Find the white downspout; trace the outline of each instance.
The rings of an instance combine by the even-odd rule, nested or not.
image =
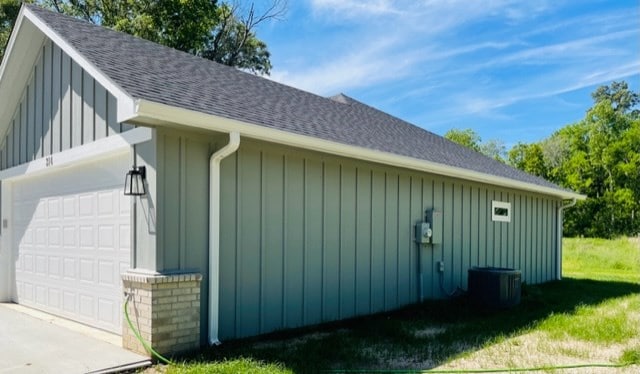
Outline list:
[[[220,164],[222,160],[237,150],[240,144],[240,134],[232,131],[229,135],[229,143],[215,153],[211,155],[209,163],[210,173],[209,199],[210,203],[209,210],[209,307],[208,311],[209,319],[209,345],[217,345],[221,344],[218,338],[219,324],[219,281],[220,231]]]
[[[562,248],[563,226],[563,212],[564,210],[574,206],[576,203],[576,198],[573,198],[568,204],[559,206],[558,209],[557,234],[557,239],[556,262],[557,266],[556,273],[556,279],[561,281],[562,277]]]

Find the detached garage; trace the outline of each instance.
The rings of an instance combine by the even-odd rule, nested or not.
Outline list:
[[[2,187],[0,241],[0,300],[16,302],[122,335],[125,347],[145,352],[122,321],[121,308],[126,299],[137,330],[160,352],[186,351],[207,344],[394,309],[423,300],[446,297],[448,291],[467,284],[467,270],[474,265],[519,268],[527,284],[560,278],[562,211],[580,195],[497,162],[343,95],[324,98],[146,41],[26,4],[21,10],[0,69],[0,178]],[[415,224],[428,228],[429,238],[415,238]]]

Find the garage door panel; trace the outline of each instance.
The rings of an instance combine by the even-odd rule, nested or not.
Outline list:
[[[35,287],[35,293],[36,299],[35,297],[35,302],[41,306],[46,306],[48,305],[47,300],[46,293],[47,295],[47,289],[46,287],[42,285],[36,284]]]
[[[79,263],[80,269],[80,273],[79,271],[80,276],[79,280],[82,282],[94,282],[94,273],[93,268],[94,264],[93,260],[85,259],[80,259]]]
[[[99,298],[97,302],[99,303],[98,312],[98,318],[100,322],[104,323],[111,324],[115,323],[114,317],[116,310],[117,306],[115,304],[112,299]]]
[[[35,228],[35,237],[36,243],[35,241],[36,246],[46,246],[47,240],[47,229],[43,227],[39,227]]]
[[[69,247],[71,248],[75,247],[77,242],[76,240],[77,230],[75,226],[64,226],[63,229],[63,244],[65,247]]]
[[[53,220],[57,221],[61,218],[60,209],[60,198],[58,198],[52,197],[54,198],[49,198],[47,202],[47,219],[50,220],[54,221]]]
[[[61,266],[61,261],[59,256],[50,256],[48,260],[49,260],[48,271],[49,269],[48,276],[52,278],[59,279],[62,277]]]
[[[123,251],[128,253],[130,250],[131,234],[130,225],[128,224],[124,224],[120,223],[118,227],[119,235],[119,247],[120,251]]]
[[[114,251],[114,238],[115,232],[113,224],[106,224],[98,226],[98,249],[102,251]]]
[[[95,312],[94,304],[95,300],[91,294],[79,294],[79,312],[81,317],[83,317],[87,320],[92,320],[96,319]]]
[[[128,169],[128,158],[124,155],[101,161],[99,166],[86,166],[64,169],[53,175],[30,178],[14,183],[13,206],[13,228],[16,286],[14,301],[121,334],[121,320],[122,290],[120,274],[129,268],[130,254],[130,199],[122,194],[121,179]]]
[[[48,306],[49,306],[55,310],[60,310],[61,297],[61,293],[59,289],[53,287],[49,287],[48,292]]]
[[[73,291],[68,290],[64,290],[66,291],[63,291],[63,311],[67,313],[69,314],[67,315],[73,315],[77,314],[76,311],[76,305],[77,293]]]
[[[108,261],[98,261],[98,282],[102,285],[109,285],[114,283],[114,279],[117,271],[113,261],[106,260]]]
[[[35,273],[40,276],[47,276],[47,260],[46,256],[40,255],[35,255]]]
[[[64,267],[64,274],[63,278],[67,280],[74,281],[76,280],[76,276],[77,270],[76,272],[77,264],[76,266],[77,261],[76,258],[65,258],[63,259]]]
[[[73,218],[77,216],[77,196],[68,196],[63,199],[63,217],[66,219]]]
[[[79,217],[93,217],[95,209],[94,208],[94,203],[95,197],[93,193],[88,194],[83,194],[78,197],[79,201]]]

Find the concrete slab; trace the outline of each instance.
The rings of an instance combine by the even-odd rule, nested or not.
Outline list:
[[[148,358],[123,349],[120,345],[121,340],[119,336],[92,328],[70,321],[14,304],[0,302],[0,373],[65,373],[116,372],[122,368],[144,367],[150,363]]]

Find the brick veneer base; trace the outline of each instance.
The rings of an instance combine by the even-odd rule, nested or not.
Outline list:
[[[133,324],[147,343],[160,354],[171,354],[198,349],[200,345],[200,285],[202,278],[201,274],[195,273],[161,275],[127,272],[122,275],[124,293],[129,295],[128,313]],[[125,318],[123,322],[123,347],[138,353],[150,356],[131,330]]]

